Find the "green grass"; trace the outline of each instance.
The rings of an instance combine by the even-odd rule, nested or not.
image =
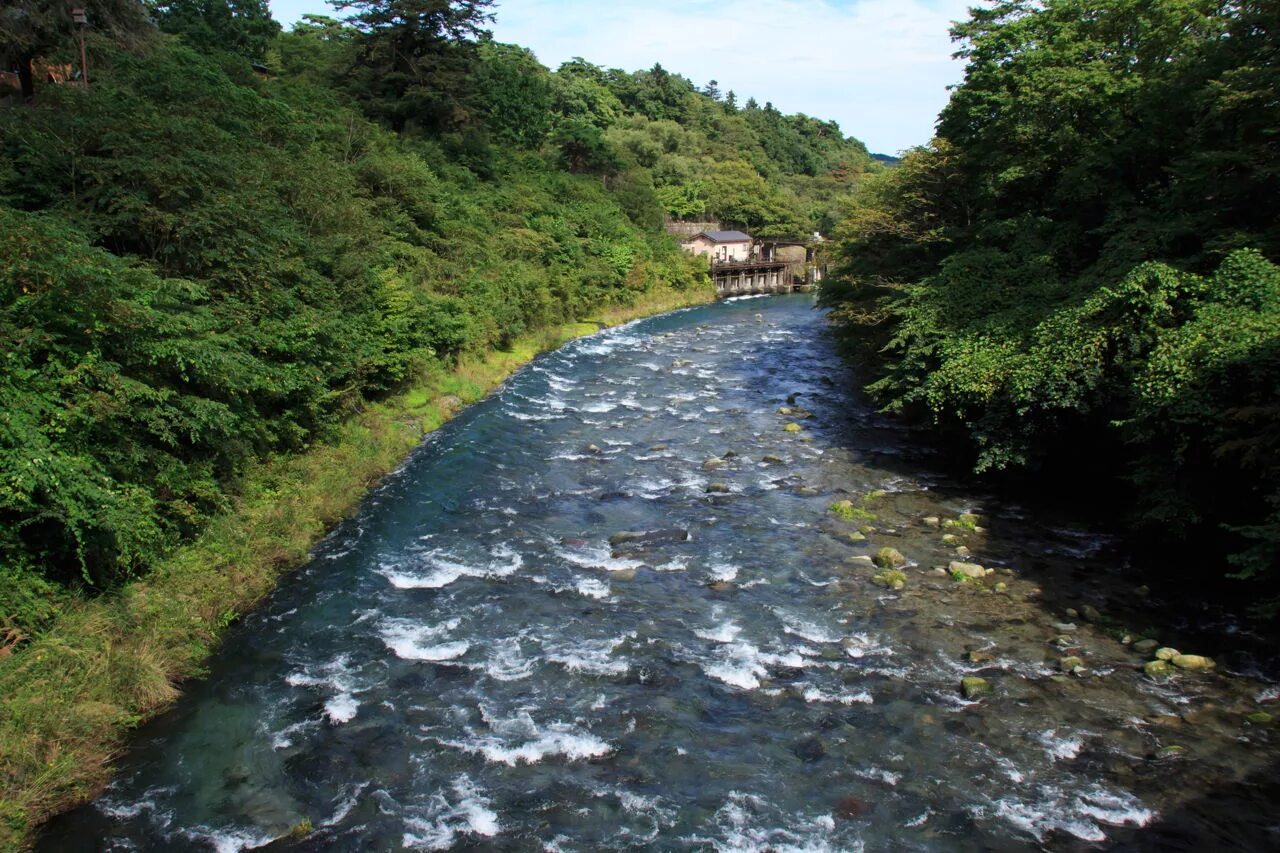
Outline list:
[[[0,659],[0,850],[25,849],[42,820],[97,795],[109,777],[111,760],[125,745],[128,731],[166,708],[179,696],[178,683],[202,673],[202,666],[231,622],[255,607],[289,571],[305,562],[312,547],[429,433],[448,420],[461,405],[476,402],[537,354],[600,328],[596,322],[574,323],[524,336],[508,350],[461,361],[454,370],[428,375],[399,396],[371,406],[344,424],[332,441],[300,455],[273,459],[247,481],[235,506],[215,519],[200,537],[176,551],[148,575],[107,596],[67,602],[51,629]],[[599,322],[610,324],[711,300],[710,289],[695,291],[659,291],[644,295],[636,305],[606,311]]]

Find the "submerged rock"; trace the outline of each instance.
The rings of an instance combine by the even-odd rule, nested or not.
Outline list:
[[[1265,711],[1258,711],[1248,715],[1246,718],[1247,722],[1256,725],[1263,725],[1270,724],[1274,719],[1273,715]]]
[[[972,700],[992,694],[995,690],[992,686],[986,679],[976,676],[966,676],[961,679],[961,691],[965,698]]]
[[[792,752],[803,761],[810,763],[818,761],[826,755],[825,747],[821,740],[817,738],[807,738],[795,744],[792,748]]]
[[[907,560],[898,550],[890,547],[880,548],[874,559],[876,565],[886,569],[896,568],[906,564]]]
[[[769,464],[776,464],[778,465],[785,464],[785,460],[775,455],[766,455],[762,457],[762,462]]]

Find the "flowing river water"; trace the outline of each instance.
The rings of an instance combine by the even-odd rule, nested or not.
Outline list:
[[[1114,578],[1118,545],[1051,513],[1017,508],[945,477],[921,443],[859,399],[807,295],[733,301],[642,321],[574,342],[521,370],[497,393],[436,432],[222,647],[206,680],[192,684],[175,709],[142,729],[102,798],[50,824],[42,850],[396,850],[935,850],[1274,847],[1280,821],[1266,784],[1278,754],[1269,723],[1248,721],[1278,696],[1233,642],[1182,651],[1220,655],[1218,669],[1155,682],[1140,669],[1152,657],[1131,647],[1144,626],[1122,608],[1140,596]],[[902,590],[877,585],[868,557],[890,545],[908,558]],[[962,583],[943,571],[962,545],[994,575]],[[986,677],[995,693],[974,702],[960,695],[961,677]],[[828,510],[842,498],[865,510],[849,521]],[[978,531],[948,523],[969,511],[981,515]],[[629,530],[653,535],[611,545],[610,537]],[[1066,609],[1098,607],[1088,624]],[[1065,655],[1081,658],[1079,671],[1061,672]],[[309,837],[281,837],[307,819]]]

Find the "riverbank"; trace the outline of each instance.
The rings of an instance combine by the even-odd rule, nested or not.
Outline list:
[[[630,307],[610,309],[585,321],[544,330],[519,338],[510,350],[462,360],[451,372],[428,375],[401,394],[371,406],[342,426],[335,440],[301,455],[272,461],[250,478],[236,507],[213,522],[197,540],[175,552],[153,572],[111,596],[75,604],[59,616],[55,627],[0,664],[0,773],[0,850],[22,849],[30,843],[32,829],[50,816],[95,796],[109,778],[110,764],[129,730],[166,709],[179,696],[178,682],[201,675],[203,664],[229,626],[258,603],[286,573],[306,560],[311,548],[426,436],[466,406],[483,398],[511,374],[539,354],[607,326],[712,300],[710,289],[691,292],[664,290]]]

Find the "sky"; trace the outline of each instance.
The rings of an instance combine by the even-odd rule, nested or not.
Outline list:
[[[891,154],[929,141],[937,114],[947,101],[947,87],[961,81],[963,64],[951,58],[950,22],[967,17],[968,0],[499,0],[493,30],[495,39],[528,47],[551,69],[576,55],[601,66],[635,71],[658,63],[703,85],[714,78],[722,92],[734,90],[740,103],[753,96],[762,106],[767,100],[784,113],[802,112],[821,119],[837,121],[844,132],[863,140],[873,152]],[[304,13],[333,14],[323,0],[269,0],[274,16],[287,28]]]

